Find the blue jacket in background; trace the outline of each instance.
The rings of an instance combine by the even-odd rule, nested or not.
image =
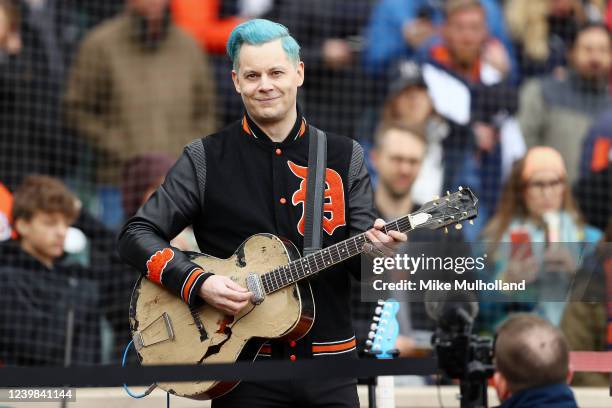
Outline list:
[[[372,73],[379,74],[385,73],[391,63],[396,60],[403,58],[409,59],[415,56],[416,50],[404,42],[402,31],[402,27],[405,22],[417,18],[420,12],[424,10],[430,15],[434,25],[440,26],[444,21],[444,17],[441,2],[434,0],[381,0],[374,9],[365,33],[366,42],[363,54],[363,61],[365,69]],[[490,34],[500,40],[507,49],[511,59],[512,71],[514,71],[516,66],[512,44],[505,28],[505,19],[497,0],[480,0],[485,10],[487,23]]]
[[[523,390],[513,395],[497,408],[577,408],[577,404],[575,400],[574,395],[570,387],[565,384],[557,384],[553,385]]]

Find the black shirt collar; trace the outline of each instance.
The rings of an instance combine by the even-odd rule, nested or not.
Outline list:
[[[285,145],[291,144],[302,137],[307,132],[307,124],[305,119],[302,115],[298,106],[297,111],[297,118],[292,128],[286,138],[281,143],[275,142],[251,119],[246,111],[243,118],[243,131],[250,136],[255,138],[265,143]]]

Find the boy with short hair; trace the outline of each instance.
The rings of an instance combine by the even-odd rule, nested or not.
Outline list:
[[[69,228],[79,214],[79,202],[60,180],[47,176],[27,176],[15,192],[12,213],[12,225],[17,238],[0,244],[0,292],[0,365],[77,365],[98,363],[100,359],[100,335],[99,290],[96,282],[83,278],[83,270],[75,266],[68,268],[58,262],[64,252],[64,242]]]

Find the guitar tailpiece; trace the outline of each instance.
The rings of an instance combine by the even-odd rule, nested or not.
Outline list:
[[[247,288],[253,295],[251,300],[253,304],[257,305],[262,303],[265,297],[265,293],[262,282],[260,276],[256,273],[249,273],[246,278],[246,284]]]

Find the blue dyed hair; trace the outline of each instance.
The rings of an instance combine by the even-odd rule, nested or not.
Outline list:
[[[291,36],[288,29],[284,25],[263,19],[255,19],[242,23],[234,28],[228,40],[226,49],[228,55],[232,61],[234,70],[238,71],[238,58],[241,46],[245,43],[252,45],[257,45],[281,39],[281,43],[284,50],[289,59],[296,65],[299,60],[299,53],[300,47],[296,40]]]

